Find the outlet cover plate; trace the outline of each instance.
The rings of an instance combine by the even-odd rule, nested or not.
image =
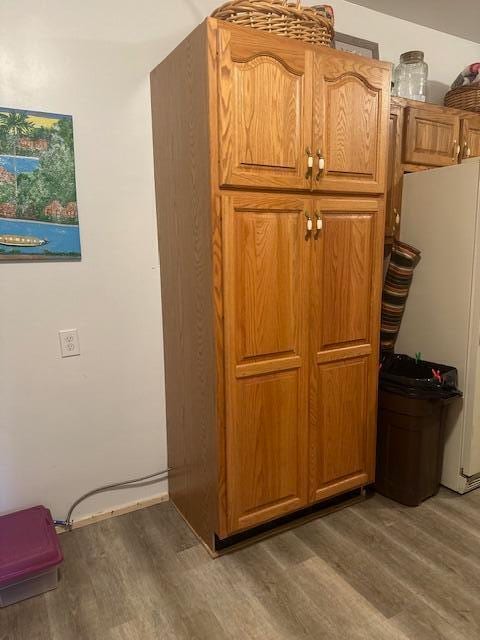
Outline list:
[[[77,329],[73,329],[69,330],[60,330],[59,333],[61,352],[62,358],[76,356],[80,355],[80,348],[78,334]]]

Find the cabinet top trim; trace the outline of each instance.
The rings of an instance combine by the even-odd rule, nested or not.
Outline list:
[[[418,101],[397,97],[391,97],[391,106],[396,107],[405,108],[410,107],[415,109],[428,111],[446,115],[455,115],[462,117],[480,115],[473,112],[443,106],[432,103]]]
[[[313,45],[302,41],[273,34],[257,29],[241,26],[225,21],[214,18],[208,17],[205,21],[212,30],[225,29],[244,37],[255,34],[258,38],[262,38],[266,42],[271,41],[273,46],[278,47],[281,42],[287,52],[289,49],[308,50],[328,56],[335,56],[339,58],[361,61],[370,66],[384,69],[391,73],[393,64],[389,62],[370,59],[348,52],[338,50],[324,46],[318,45]]]

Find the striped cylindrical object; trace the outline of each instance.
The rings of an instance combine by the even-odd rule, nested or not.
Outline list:
[[[413,276],[414,270],[421,258],[421,252],[414,247],[396,240],[393,245],[390,260],[385,279],[383,291],[381,319],[381,351],[393,351],[399,332]]]

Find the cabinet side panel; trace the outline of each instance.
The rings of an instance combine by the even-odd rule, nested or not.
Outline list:
[[[212,548],[217,517],[217,483],[214,314],[212,260],[211,188],[209,150],[208,72],[207,63],[207,30],[204,22],[164,61],[151,74],[152,107],[158,234],[161,274],[165,363],[168,454],[171,470],[169,485],[171,499],[198,535]]]

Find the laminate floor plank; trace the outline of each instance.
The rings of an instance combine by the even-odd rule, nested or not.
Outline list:
[[[21,638],[23,640],[51,640],[48,614],[46,604],[47,594],[38,598],[27,600],[21,603],[0,610],[0,640],[17,640]]]
[[[440,577],[450,586],[450,593],[463,592],[466,588],[475,593],[480,589],[480,575],[477,558],[463,556],[452,546],[437,540],[432,533],[436,530],[428,526],[421,526],[423,519],[422,512],[428,505],[423,505],[422,509],[391,508],[392,502],[378,496],[376,500],[365,504],[361,514],[370,525],[388,532],[390,539],[404,548],[410,547],[410,553],[419,554]],[[428,605],[424,598],[420,605],[415,597],[405,604],[404,610],[392,619],[396,625],[411,637],[423,640],[460,640],[466,637],[477,637],[476,622],[471,625],[463,623],[458,625],[447,615],[442,615],[433,607]],[[455,529],[456,521],[444,523],[443,530]],[[460,632],[458,626],[463,627],[465,633]]]
[[[298,544],[298,539],[295,535],[296,529],[284,533],[283,535],[275,536],[265,540],[263,544],[266,550],[274,556],[276,560],[284,569],[289,569],[298,565],[315,556],[315,552],[305,544]],[[299,529],[303,530],[304,526]]]
[[[94,561],[95,556],[87,552],[89,543],[91,531],[85,529],[77,531],[78,535],[65,535],[62,539],[63,552],[66,558],[75,558],[75,562],[65,562],[61,569],[61,587],[54,592],[45,595],[45,599],[49,620],[50,638],[57,640],[80,640],[94,636],[100,631],[104,631],[105,621],[101,614],[101,603],[103,599],[98,598],[93,582],[101,565]],[[96,553],[101,547],[93,547]],[[16,606],[22,607],[22,603]],[[94,585],[99,588],[100,584]]]
[[[391,539],[403,545],[411,547],[433,566],[443,573],[452,585],[461,589],[468,588],[475,592],[480,593],[480,554],[475,553],[475,547],[471,548],[468,553],[463,553],[450,543],[455,537],[459,526],[457,517],[453,515],[452,519],[443,523],[441,536],[435,535],[435,530],[428,526],[421,526],[421,519],[414,512],[410,513],[397,510],[395,516],[393,510],[388,508],[389,501],[384,499],[385,509],[378,509],[378,499],[375,506],[366,505],[362,513],[372,525],[388,531]]]
[[[261,618],[275,631],[277,638],[310,638],[309,630],[318,624],[317,618],[308,600],[294,581],[289,581],[286,589],[286,571],[281,565],[267,550],[264,544],[259,544],[241,550],[227,558],[226,569],[234,574],[238,582],[239,589],[254,598]]]
[[[459,520],[461,528],[466,530],[472,535],[476,537],[480,537],[480,504],[466,499],[467,496],[461,496],[460,499],[454,501],[450,499],[439,499],[427,507],[432,510],[437,514],[452,522]]]
[[[401,581],[397,579],[394,572],[385,564],[363,551],[356,542],[355,538],[341,533],[336,528],[334,523],[330,524],[329,519],[325,518],[321,521],[296,530],[296,536],[313,550],[317,556],[323,560],[342,577],[386,618],[390,618],[402,611],[414,595],[411,589]]]
[[[234,567],[233,556],[213,562],[209,560],[208,564],[197,565],[188,572],[188,579],[192,581],[208,602],[211,609],[217,617],[225,621],[226,634],[224,638],[236,638],[240,637],[256,639],[275,640],[283,637],[276,627],[276,621],[271,621],[256,593],[249,589],[242,577],[241,573]]]
[[[412,603],[407,609],[392,619],[391,623],[406,635],[410,640],[465,640],[469,637],[471,640],[479,636],[473,635],[469,636],[456,628],[456,626],[429,607]]]
[[[442,488],[439,495],[415,509],[404,507],[378,496],[213,561],[170,503],[166,503],[86,527],[61,536],[65,558],[58,590],[0,610],[0,640],[475,640],[480,634],[480,490],[461,497]]]
[[[295,569],[292,577],[302,589],[315,604],[317,616],[322,621],[323,634],[317,635],[313,632],[310,638],[323,637],[335,640],[382,640],[386,638],[393,640],[408,640],[408,637],[393,625],[382,615],[361,595],[331,568],[318,558],[313,558],[305,562],[303,566]]]
[[[417,600],[435,611],[441,616],[452,621],[458,629],[463,629],[465,633],[476,633],[476,637],[480,637],[480,611],[477,594],[466,588],[460,589],[452,583],[452,577],[444,572],[441,568],[420,553],[416,546],[410,545],[394,540],[388,532],[372,525],[365,513],[352,510],[350,520],[337,520],[337,525],[341,528],[346,526],[352,531],[364,549],[380,562],[384,562],[401,581],[415,593]]]

